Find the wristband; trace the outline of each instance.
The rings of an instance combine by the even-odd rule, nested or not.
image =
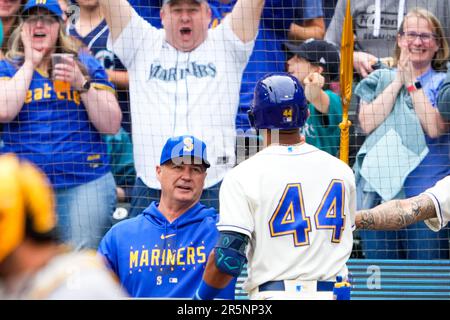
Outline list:
[[[4,35],[3,26],[3,24],[0,18],[0,47],[2,47]]]
[[[91,81],[90,81],[86,79],[85,79],[83,83],[81,88],[79,90],[80,93],[84,93],[88,91],[91,87]]]
[[[407,91],[410,93],[417,90],[422,88],[422,86],[420,82],[421,81],[417,81],[412,84],[408,86],[407,87]]]
[[[204,280],[202,280],[197,290],[193,299],[194,300],[213,300],[222,290],[223,289],[213,287],[208,285]]]

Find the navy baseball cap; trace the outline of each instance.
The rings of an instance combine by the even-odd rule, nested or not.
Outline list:
[[[26,4],[22,11],[22,15],[27,15],[31,9],[38,7],[39,8],[43,8],[47,10],[58,18],[61,19],[63,18],[63,12],[57,0],[29,0]]]
[[[323,66],[324,72],[329,75],[331,82],[339,78],[339,69],[340,59],[339,52],[336,46],[329,42],[322,40],[309,39],[299,44],[292,42],[286,42],[282,45],[288,50],[288,59],[292,58],[294,54],[304,59],[313,64]]]
[[[184,135],[182,136],[172,137],[168,139],[163,148],[161,154],[160,165],[162,165],[168,161],[181,158],[189,158],[192,164],[203,164],[206,168],[210,168],[210,164],[207,159],[206,144],[202,141],[198,139],[191,135]]]

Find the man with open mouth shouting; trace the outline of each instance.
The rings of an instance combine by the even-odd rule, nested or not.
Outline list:
[[[109,44],[128,70],[130,81],[130,104],[135,165],[138,179],[131,196],[131,216],[137,215],[154,200],[159,200],[161,187],[153,169],[158,163],[158,159],[164,143],[168,138],[187,134],[196,136],[208,145],[208,154],[211,164],[201,199],[204,204],[218,208],[218,190],[224,175],[235,165],[235,142],[236,138],[235,121],[239,100],[239,96],[242,74],[253,48],[264,0],[239,0],[232,11],[219,26],[213,29],[208,29],[211,18],[211,9],[205,0],[165,0],[161,9],[161,18],[164,29],[156,29],[137,14],[126,0],[101,0],[100,2],[107,22],[111,31]]]

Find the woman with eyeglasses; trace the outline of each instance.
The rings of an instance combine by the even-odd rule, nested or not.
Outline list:
[[[56,191],[59,226],[63,239],[79,247],[96,248],[100,240],[111,224],[111,216],[116,206],[115,183],[111,173],[105,144],[100,134],[115,134],[120,127],[121,113],[112,84],[108,82],[106,72],[95,59],[78,47],[78,42],[65,34],[62,18],[62,12],[56,0],[31,0],[25,5],[22,15],[23,21],[13,33],[6,60],[0,61],[0,122],[4,123],[2,137],[4,144],[0,149],[0,153],[13,152],[37,164],[48,176]],[[53,66],[51,56],[55,53],[64,53],[72,55],[64,57]],[[55,86],[58,81],[60,87]]]
[[[396,69],[381,69],[373,72],[356,87],[355,92],[361,99],[359,113],[360,126],[368,136],[358,153],[354,169],[357,177],[358,209],[368,209],[391,199],[416,196],[450,173],[450,153],[449,124],[441,115],[436,107],[439,90],[445,78],[446,65],[449,55],[449,49],[441,23],[433,14],[423,8],[414,8],[405,17],[398,31],[395,54]],[[388,232],[362,231],[361,236],[366,257],[378,259],[424,259],[449,258],[448,228],[436,234],[428,230],[422,223],[397,232]]]

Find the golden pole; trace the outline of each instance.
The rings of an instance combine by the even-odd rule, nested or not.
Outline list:
[[[340,159],[348,164],[349,160],[349,130],[351,123],[348,118],[348,112],[352,94],[353,72],[353,61],[354,41],[353,26],[350,5],[350,0],[347,0],[347,5],[343,28],[341,43],[340,77],[340,84],[341,96],[343,111],[343,118],[339,126],[341,130],[340,151]]]

